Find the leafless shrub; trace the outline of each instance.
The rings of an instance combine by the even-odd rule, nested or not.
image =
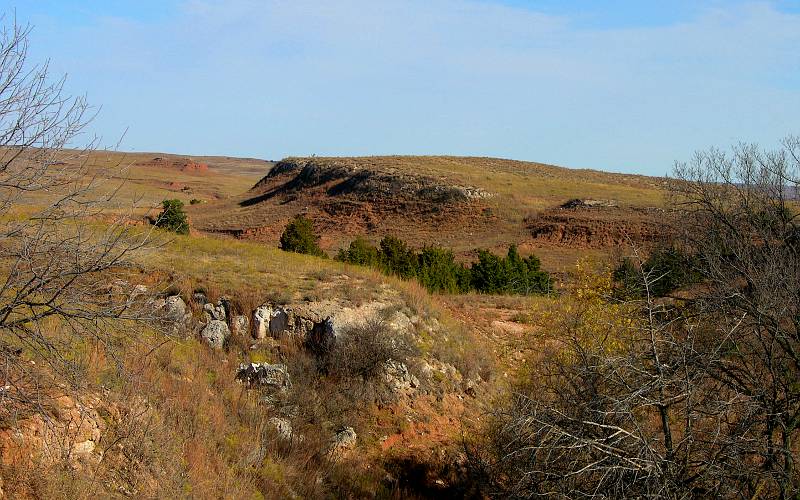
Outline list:
[[[131,327],[131,323],[148,317],[143,298],[128,281],[133,254],[147,247],[151,237],[146,230],[138,230],[129,223],[130,211],[108,211],[119,187],[105,182],[110,176],[89,162],[96,139],[77,150],[66,150],[82,140],[86,126],[92,117],[85,99],[68,97],[63,90],[64,79],[51,79],[47,65],[31,65],[28,59],[28,37],[31,29],[4,18],[4,27],[0,35],[0,270],[0,382],[5,389],[0,395],[0,407],[7,408],[11,403],[28,404],[36,400],[30,386],[21,382],[30,369],[21,365],[35,359],[74,384],[82,383],[72,350],[89,342],[106,345]]]
[[[499,496],[575,498],[590,497],[726,498],[795,497],[800,489],[800,475],[795,465],[800,424],[800,333],[800,254],[795,199],[800,141],[789,137],[778,152],[763,152],[752,146],[738,146],[730,156],[715,150],[698,154],[691,163],[677,165],[672,197],[684,216],[682,242],[698,256],[697,268],[704,280],[684,302],[655,299],[652,288],[664,277],[643,265],[640,256],[633,255],[643,294],[620,309],[625,318],[615,335],[586,340],[580,333],[591,317],[561,322],[560,342],[526,380],[515,388],[508,403],[493,414],[492,424],[483,441],[468,446],[475,470],[490,492]],[[610,298],[605,307],[616,307]]]
[[[689,339],[678,312],[658,304],[649,292],[658,277],[642,271],[645,299],[619,311],[631,315],[629,327],[624,320],[612,336],[599,343],[588,341],[565,320],[560,344],[547,353],[529,378],[515,388],[508,404],[494,413],[491,427],[482,449],[472,448],[473,462],[495,494],[519,498],[546,496],[561,498],[592,497],[681,497],[705,491],[704,474],[694,466],[691,442],[698,439],[699,432],[688,424],[696,385],[694,364],[699,360],[683,349]]]
[[[334,376],[349,378],[355,378],[366,381],[374,380],[383,372],[386,363],[391,360],[403,363],[416,352],[412,341],[405,335],[394,331],[379,317],[370,317],[363,323],[354,325],[342,332],[328,352],[324,356],[324,365],[327,372]]]
[[[800,433],[800,302],[800,230],[797,205],[800,174],[800,138],[789,136],[776,151],[764,151],[753,145],[738,145],[730,154],[715,150],[697,154],[691,162],[677,165],[672,191],[675,202],[687,215],[682,238],[702,259],[700,268],[705,284],[694,305],[698,323],[709,330],[714,339],[707,353],[708,374],[730,399],[718,400],[721,410],[736,406],[737,424],[715,440],[726,462],[724,470],[741,490],[753,494],[793,497],[800,491],[800,474],[796,466],[798,449],[796,443]]]

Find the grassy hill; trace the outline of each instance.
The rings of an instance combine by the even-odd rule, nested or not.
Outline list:
[[[375,240],[387,234],[396,234],[416,246],[436,244],[452,248],[465,259],[477,247],[500,249],[513,242],[525,250],[541,254],[547,267],[556,268],[573,262],[578,254],[594,253],[622,242],[628,233],[634,238],[647,232],[646,228],[664,202],[661,191],[662,179],[635,175],[614,174],[593,170],[578,170],[537,163],[489,158],[434,156],[385,156],[381,157],[288,158],[278,163],[275,169],[244,193],[190,209],[194,228],[275,244],[286,221],[300,212],[312,218],[321,234],[323,249],[334,251],[359,234]],[[582,205],[564,210],[561,206],[572,199],[605,200],[597,206]]]
[[[439,245],[453,249],[460,259],[473,259],[476,247],[503,251],[508,244],[516,243],[523,253],[535,252],[549,270],[559,271],[572,265],[580,256],[601,255],[631,239],[648,240],[658,233],[658,222],[664,203],[661,178],[621,174],[502,159],[441,156],[409,156],[288,158],[276,163],[259,159],[147,153],[90,152],[63,151],[59,158],[68,165],[85,165],[88,174],[105,178],[106,190],[118,190],[113,206],[126,211],[134,201],[140,216],[157,211],[162,200],[177,198],[186,204],[193,230],[277,245],[278,237],[288,220],[301,213],[311,218],[322,237],[321,247],[331,254],[361,234],[374,241],[390,234],[406,239],[412,246]],[[598,201],[590,204],[567,203],[574,199]]]
[[[48,324],[83,383],[73,399],[60,399],[63,408],[45,414],[66,437],[75,408],[80,405],[90,422],[80,435],[79,460],[94,460],[88,474],[63,475],[48,462],[34,467],[22,460],[0,471],[0,487],[12,493],[37,492],[38,496],[92,497],[122,490],[134,496],[256,497],[265,490],[279,497],[369,496],[383,488],[397,496],[459,496],[464,436],[480,431],[485,413],[519,373],[525,373],[540,360],[548,309],[558,312],[561,296],[433,295],[415,281],[386,276],[373,269],[277,250],[276,241],[287,220],[300,212],[312,218],[328,253],[362,233],[374,240],[393,233],[415,245],[436,244],[451,247],[466,259],[476,247],[499,249],[514,241],[526,252],[534,251],[551,270],[564,270],[580,256],[606,254],[629,230],[645,238],[663,205],[659,179],[485,158],[430,157],[290,158],[277,163],[248,159],[172,155],[63,152],[60,162],[87,165],[87,173],[108,177],[108,187],[122,186],[112,205],[121,210],[137,199],[142,230],[146,211],[168,197],[184,200],[194,231],[185,237],[156,231],[158,244],[132,262],[122,283],[112,280],[100,290],[147,290],[154,304],[180,296],[187,309],[182,324],[169,331],[131,330],[127,323],[109,322],[121,335],[105,340],[64,337],[61,324]],[[268,303],[312,322],[311,335],[332,316],[350,326],[379,319],[372,338],[409,339],[409,354],[398,351],[405,371],[392,372],[379,355],[382,344],[347,340],[354,330],[340,330],[342,345],[351,347],[337,363],[376,358],[370,378],[345,371],[307,343],[310,337],[281,332],[261,339],[253,333],[257,310]],[[284,365],[293,387],[275,401],[267,388],[250,388],[237,380],[241,363]],[[36,416],[0,427],[0,457],[38,452]],[[231,334],[222,349],[211,349],[202,336],[211,311],[227,303],[227,323],[247,317],[250,325]],[[344,428],[353,428],[358,440],[339,456],[331,445]],[[54,380],[48,397],[60,398],[59,378],[38,362],[35,381]],[[13,425],[27,430],[21,445],[13,441]],[[32,205],[46,201],[42,198],[25,200]]]

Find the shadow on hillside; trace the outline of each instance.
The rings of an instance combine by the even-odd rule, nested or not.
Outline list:
[[[271,190],[254,197],[246,199],[240,202],[239,201],[239,206],[244,207],[252,206],[268,200],[273,198],[286,192],[285,186],[281,186]]]
[[[454,464],[431,463],[416,457],[407,456],[391,459],[385,466],[386,470],[394,476],[395,481],[393,490],[403,498],[415,498],[426,499],[457,498],[474,499],[485,498],[480,486],[471,476],[464,467]]]

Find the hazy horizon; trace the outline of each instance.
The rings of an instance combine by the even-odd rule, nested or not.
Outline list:
[[[111,145],[124,135],[119,151],[279,159],[285,156],[439,155],[497,157],[619,172],[665,175],[675,160],[688,159],[694,150],[746,141],[770,147],[787,134],[800,133],[796,118],[800,113],[800,9],[790,1],[678,1],[656,6],[634,1],[573,2],[492,0],[384,1],[348,0],[332,4],[309,1],[168,1],[74,2],[5,0],[4,11],[33,26],[30,60],[40,62],[49,59],[54,74],[68,73],[67,91],[87,95],[91,104],[102,108],[91,129]]]

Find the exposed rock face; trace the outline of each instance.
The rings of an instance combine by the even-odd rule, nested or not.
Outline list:
[[[234,315],[231,319],[231,329],[233,334],[239,336],[246,335],[249,330],[249,320],[247,316],[243,315]]]
[[[604,248],[627,245],[632,242],[640,244],[654,241],[665,234],[667,228],[664,223],[664,217],[669,215],[662,210],[654,208],[618,208],[606,200],[571,200],[560,207],[545,211],[526,220],[531,236],[537,241],[559,246],[575,248]]]
[[[192,296],[192,300],[196,303],[202,306],[209,302],[206,294],[202,292],[194,292]]]
[[[402,333],[408,333],[413,331],[414,327],[413,323],[409,317],[404,313],[400,311],[397,311],[387,319],[387,325],[395,331]]]
[[[345,427],[337,432],[334,437],[329,452],[334,456],[343,454],[346,451],[353,448],[356,444],[357,440],[357,435],[352,427]]]
[[[201,336],[213,349],[222,349],[226,341],[230,335],[230,331],[227,324],[223,321],[219,320],[211,320],[201,331]]]
[[[284,392],[288,391],[291,387],[291,381],[285,365],[264,363],[251,363],[249,364],[241,364],[237,372],[236,379],[245,383],[249,386],[257,385],[266,387],[277,391]]]
[[[421,175],[416,175],[389,169],[366,168],[344,159],[288,158],[277,163],[265,178],[254,187],[257,188],[269,184],[272,178],[290,176],[291,180],[285,184],[284,191],[289,192],[318,187],[326,187],[328,196],[341,196],[346,195],[362,201],[374,201],[389,197],[437,203],[461,202],[490,197],[491,194],[477,187],[452,185],[435,178]]]
[[[269,320],[269,334],[274,338],[279,339],[285,334],[290,335],[296,333],[297,330],[304,330],[302,323],[302,320],[296,317],[293,310],[288,307],[280,307],[271,312]]]
[[[225,322],[227,317],[226,313],[226,309],[223,304],[221,300],[216,305],[209,303],[204,304],[203,309],[208,316],[210,320],[216,320]]]
[[[407,366],[403,363],[394,360],[390,360],[385,364],[384,373],[384,380],[392,391],[396,393],[409,393],[414,391],[420,384],[419,380],[414,375],[410,373]]]
[[[228,234],[239,238],[272,242],[277,241],[288,220],[301,211],[314,222],[315,227],[326,235],[321,244],[325,250],[350,241],[355,234],[397,235],[415,246],[431,241],[445,233],[459,239],[479,233],[496,234],[498,217],[490,212],[487,199],[495,195],[482,188],[467,184],[457,173],[426,168],[427,158],[416,158],[409,161],[407,157],[333,158],[309,158],[287,158],[279,162],[251,190],[229,203],[217,213],[193,213],[193,226],[198,229]]]
[[[268,305],[258,307],[254,312],[252,324],[253,337],[257,339],[263,339],[267,337],[269,333],[269,324],[272,312],[272,307]]]
[[[424,379],[433,380],[439,379],[448,381],[452,384],[460,383],[463,378],[459,371],[452,365],[448,363],[442,362],[434,358],[430,359],[425,359],[420,362],[419,373]]]
[[[291,441],[293,437],[293,429],[291,424],[289,420],[284,418],[272,417],[268,421],[274,428],[277,432],[280,438],[286,441]]]
[[[618,206],[617,202],[613,200],[584,199],[572,199],[561,205],[560,208],[564,209],[587,208],[616,207]]]
[[[275,338],[281,338],[285,336],[298,335],[303,336],[309,329],[313,328],[313,322],[299,315],[295,314],[294,308],[287,306],[275,306],[266,304],[256,309],[253,318],[253,336],[258,339],[262,339],[268,336]]]
[[[175,322],[180,322],[185,320],[187,315],[187,307],[185,301],[178,295],[170,296],[166,298],[163,307],[165,319]]]
[[[48,419],[38,413],[17,423],[14,427],[0,430],[0,464],[31,467],[35,465],[48,466],[65,459],[72,467],[80,469],[85,466],[94,467],[102,458],[104,452],[97,446],[106,427],[107,420],[120,417],[115,407],[105,405],[99,398],[91,397],[82,402],[67,396],[62,396],[53,400],[56,410]],[[108,418],[103,418],[102,413]]]
[[[473,398],[477,397],[477,383],[471,379],[468,379],[464,385],[464,393]]]
[[[333,319],[329,317],[319,322],[315,322],[310,332],[307,333],[305,339],[306,345],[313,350],[320,351],[324,351],[333,346],[337,338],[337,331]]]
[[[321,310],[315,310],[314,306],[303,307],[287,306],[274,306],[266,304],[256,309],[253,316],[253,336],[257,339],[262,339],[268,336],[278,339],[285,337],[295,337],[315,345],[332,342],[335,338],[337,329],[331,316],[323,316]]]
[[[158,168],[180,170],[181,172],[195,174],[209,174],[209,169],[208,164],[196,162],[187,158],[161,157],[155,157],[150,160],[137,163],[137,165]]]

